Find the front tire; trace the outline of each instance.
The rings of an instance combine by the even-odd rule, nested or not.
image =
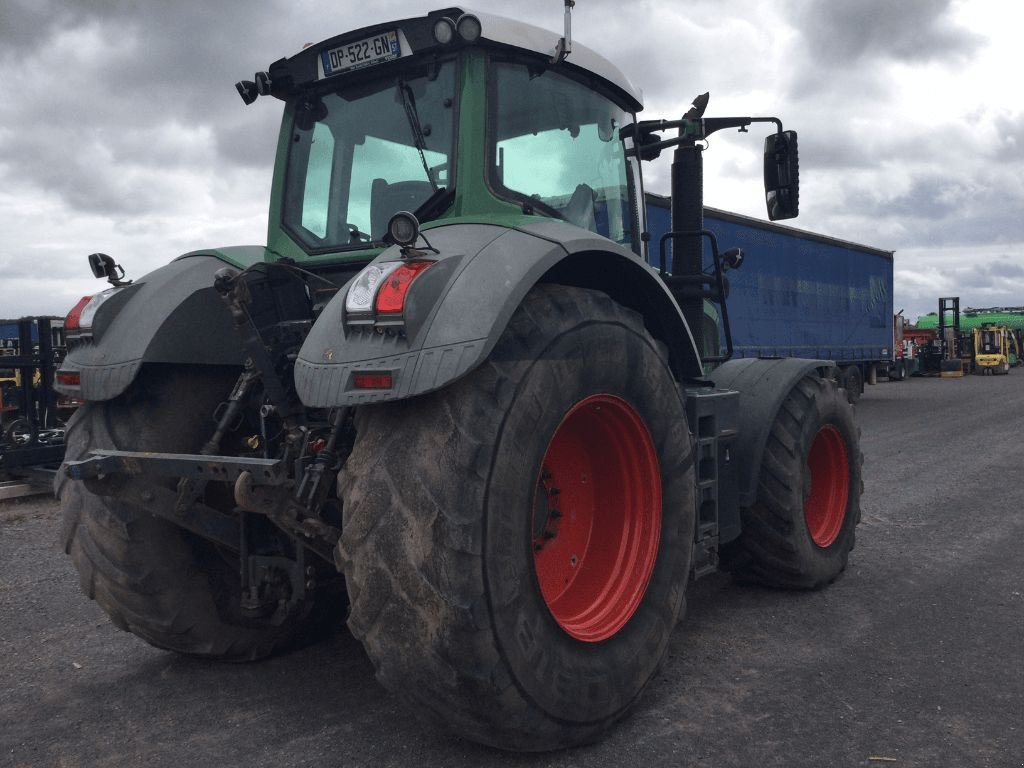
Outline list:
[[[664,659],[671,631],[683,609],[694,527],[692,450],[682,401],[664,356],[636,315],[597,292],[558,286],[538,286],[526,298],[485,364],[452,386],[426,396],[360,410],[357,443],[341,475],[345,522],[339,549],[351,600],[350,628],[366,647],[382,683],[417,711],[461,736],[505,749],[531,751],[561,748],[594,740],[629,711]]]
[[[739,580],[783,588],[818,589],[834,581],[845,568],[855,541],[855,528],[860,519],[860,498],[862,490],[862,457],[859,446],[859,431],[854,422],[853,409],[833,380],[806,375],[791,390],[775,418],[764,450],[755,505],[741,510],[742,535],[730,548],[729,568]]]

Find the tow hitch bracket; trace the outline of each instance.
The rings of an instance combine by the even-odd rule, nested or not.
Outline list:
[[[287,470],[282,460],[248,457],[218,456],[198,456],[191,454],[122,451],[93,449],[87,459],[65,462],[65,472],[72,479],[81,480],[116,474],[131,476],[143,475],[234,482],[244,471],[259,479],[260,485],[281,485],[287,482]]]

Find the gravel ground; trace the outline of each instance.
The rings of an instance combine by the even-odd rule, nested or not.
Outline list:
[[[865,458],[864,516],[849,569],[832,587],[817,593],[791,593],[735,586],[725,574],[710,577],[690,586],[688,615],[674,633],[669,662],[634,714],[595,746],[539,756],[507,755],[424,728],[377,684],[361,646],[346,634],[280,658],[245,666],[203,662],[160,651],[113,627],[97,606],[82,595],[69,559],[58,550],[58,505],[45,496],[0,503],[0,765],[23,766],[434,766],[703,766],[724,768],[881,766],[970,768],[1024,766],[1024,495],[1020,481],[1024,453],[1019,434],[1024,403],[1024,370],[1005,377],[913,380],[870,387],[858,407]]]

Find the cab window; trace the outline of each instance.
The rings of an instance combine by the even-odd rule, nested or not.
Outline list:
[[[535,212],[564,220],[632,248],[636,230],[620,127],[632,117],[610,100],[581,83],[547,69],[539,71],[521,63],[495,61],[491,69],[490,184],[500,196],[519,202]]]

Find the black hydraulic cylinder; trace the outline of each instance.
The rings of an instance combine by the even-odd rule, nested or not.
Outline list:
[[[685,144],[675,149],[671,172],[671,229],[677,235],[673,240],[673,251],[672,274],[676,276],[700,276],[703,272],[703,241],[700,234],[703,229],[703,170],[702,145]],[[697,334],[702,326],[703,316],[703,297],[696,295],[681,297],[680,307],[692,333]],[[677,233],[688,233],[681,236]]]

